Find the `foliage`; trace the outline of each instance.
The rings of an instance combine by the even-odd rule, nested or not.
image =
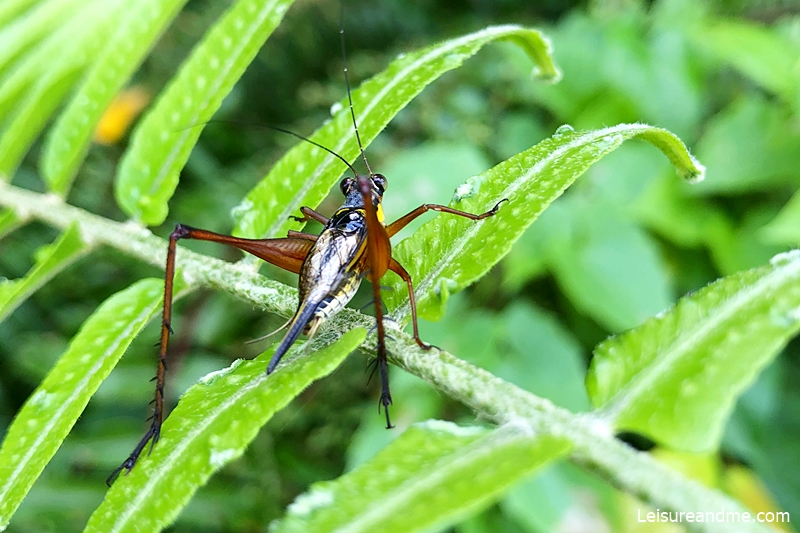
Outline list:
[[[248,236],[283,236],[300,205],[336,206],[325,199],[345,165],[311,144],[297,143],[252,188],[256,171],[286,149],[262,149],[264,134],[242,125],[205,123],[214,116],[245,123],[291,124],[301,132],[328,118],[310,137],[355,161],[358,151],[339,70],[338,7],[297,4],[283,20],[292,0],[236,0],[229,5],[181,1],[7,0],[0,7],[0,178],[0,231],[0,318],[0,360],[0,424],[8,427],[0,452],[0,529],[120,531],[153,530],[251,531],[274,521],[275,531],[377,530],[554,531],[579,515],[589,530],[644,531],[635,518],[651,506],[676,511],[800,511],[800,487],[790,468],[799,454],[796,333],[800,319],[800,255],[785,248],[797,244],[797,87],[798,18],[779,12],[769,24],[756,23],[758,11],[686,1],[635,2],[532,14],[528,2],[482,3],[468,15],[449,5],[403,7],[391,2],[347,4],[349,72],[369,79],[353,88],[354,109],[371,166],[390,177],[385,208],[390,219],[425,202],[441,202],[455,189],[450,206],[478,213],[507,198],[496,216],[478,223],[441,215],[407,229],[393,253],[411,274],[422,316],[422,337],[443,349],[423,351],[398,327],[390,327],[395,430],[385,431],[375,411],[375,384],[365,387],[362,356],[345,357],[356,348],[374,354],[370,317],[349,309],[336,316],[309,346],[298,344],[286,365],[269,378],[262,372],[271,350],[257,356],[242,341],[270,327],[262,310],[290,317],[297,302],[291,278],[273,269],[260,276],[251,257],[232,264],[209,256],[213,248],[180,243],[179,292],[169,374],[184,392],[153,451],[106,493],[102,481],[138,440],[153,360],[155,328],[146,325],[160,307],[161,287],[152,267],[163,268],[166,242],[144,227],[170,220],[226,231]],[[154,91],[170,81],[121,147],[90,144],[98,122],[114,116],[115,97],[130,83]],[[411,313],[403,281],[387,275],[385,297],[393,323],[403,326]],[[427,44],[432,20],[452,21],[440,43],[428,46],[395,44],[390,36],[406,33]],[[644,455],[613,435],[624,431],[633,445],[658,447]],[[702,523],[697,531],[730,531],[729,524]],[[542,32],[519,25],[486,25],[493,18],[545,28]],[[706,172],[672,131],[694,146]],[[750,523],[739,530],[764,531],[764,525]]]

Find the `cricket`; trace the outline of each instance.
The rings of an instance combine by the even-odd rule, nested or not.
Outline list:
[[[278,128],[273,128],[320,147],[341,160],[353,175],[342,179],[339,186],[345,201],[329,218],[307,206],[300,207],[302,217],[291,217],[300,222],[317,221],[325,226],[319,235],[290,230],[285,238],[263,239],[245,239],[178,224],[169,238],[165,271],[165,286],[153,412],[149,428],[131,453],[106,481],[110,486],[122,471],[130,472],[149,443],[152,448],[159,440],[165,412],[164,401],[168,349],[171,329],[173,293],[177,242],[183,239],[209,241],[234,247],[290,272],[298,274],[298,306],[292,318],[282,328],[289,328],[276,349],[267,367],[267,374],[274,372],[284,356],[303,333],[311,339],[322,324],[346,306],[353,297],[365,278],[372,283],[377,342],[373,373],[378,372],[381,385],[379,404],[385,415],[387,429],[392,428],[389,407],[392,403],[388,373],[388,365],[380,290],[380,280],[388,270],[394,272],[406,283],[409,296],[413,336],[418,345],[425,350],[433,347],[420,339],[412,278],[403,266],[392,257],[391,238],[416,218],[430,211],[445,213],[479,221],[494,215],[506,199],[501,200],[489,211],[479,214],[470,213],[438,204],[423,204],[391,223],[387,224],[381,202],[389,182],[384,175],[372,171],[366,156],[358,129],[352,98],[347,66],[344,27],[344,2],[342,2],[339,32],[344,76],[351,118],[361,157],[368,172],[360,175],[350,162],[332,150],[296,133]]]

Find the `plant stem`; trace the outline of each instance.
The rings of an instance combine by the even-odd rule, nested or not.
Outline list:
[[[537,433],[566,437],[573,443],[572,460],[597,473],[612,484],[661,510],[744,514],[746,510],[735,500],[686,477],[654,459],[651,455],[637,451],[615,438],[609,425],[591,413],[575,414],[500,379],[444,351],[420,349],[410,335],[396,330],[390,343],[393,361],[407,371],[428,381],[447,394],[499,424],[522,425]],[[0,182],[0,205],[10,208],[22,219],[35,218],[62,230],[77,221],[84,240],[89,242],[106,244],[155,266],[164,267],[166,242],[138,224],[115,222],[66,204],[57,196],[36,193]],[[291,316],[296,306],[296,290],[251,272],[249,268],[181,249],[177,261],[187,285],[205,285],[221,289],[283,316]],[[728,532],[733,527],[739,531],[766,532],[771,530],[756,522],[732,524],[723,522],[684,523],[689,529],[706,532]],[[329,332],[343,332],[358,326],[370,327],[372,319],[348,308],[329,322]],[[372,344],[369,338],[362,348],[372,352]]]

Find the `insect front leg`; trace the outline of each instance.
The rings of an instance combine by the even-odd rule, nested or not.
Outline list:
[[[499,202],[490,210],[481,214],[474,214],[437,204],[424,204],[415,209],[386,227],[386,233],[390,237],[394,235],[416,218],[429,211],[437,211],[464,217],[473,220],[481,220],[492,216],[498,212],[501,203],[509,200],[504,199]],[[433,346],[424,342],[419,336],[417,313],[412,278],[400,263],[392,257],[388,268],[400,276],[406,284],[408,289],[414,339],[421,348],[425,349],[429,349]]]
[[[317,240],[319,236],[315,234],[306,233],[293,230],[289,230],[287,233],[287,238],[301,239],[308,240],[313,242]]]
[[[498,211],[501,204],[509,200],[505,198],[497,203],[491,210],[481,214],[474,214],[437,204],[423,204],[386,227],[389,237],[392,237],[412,221],[423,214],[429,211],[436,211],[455,215],[467,218],[473,220],[481,220],[495,215]]]
[[[306,206],[301,206],[300,210],[303,215],[303,217],[290,216],[289,218],[295,221],[303,223],[311,220],[315,220],[319,222],[325,226],[328,222],[328,218],[311,208]]]
[[[407,285],[409,296],[409,301],[411,312],[413,336],[418,345],[422,348],[427,350],[433,347],[432,345],[428,344],[421,340],[418,329],[418,323],[413,284],[411,277],[401,264],[392,258],[389,265],[389,269],[399,275]]]

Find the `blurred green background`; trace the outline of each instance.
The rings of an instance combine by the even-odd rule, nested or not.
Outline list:
[[[718,277],[761,264],[800,242],[800,197],[791,202],[800,182],[800,4],[797,0],[637,1],[486,0],[423,2],[347,0],[346,13],[348,58],[353,84],[383,69],[396,54],[500,22],[537,26],[551,38],[564,79],[553,87],[532,81],[530,60],[511,45],[493,45],[425,90],[368,149],[371,165],[390,178],[385,208],[390,221],[424,202],[448,203],[457,184],[552,134],[564,123],[581,130],[640,120],[676,132],[707,168],[706,182],[691,186],[680,182],[666,159],[646,143],[628,143],[593,167],[529,229],[507,258],[476,285],[451,299],[443,321],[422,324],[422,338],[576,412],[590,408],[583,381],[593,346],[607,336],[633,326]],[[195,498],[171,529],[175,531],[260,531],[312,482],[335,477],[368,458],[410,424],[430,418],[478,424],[471,412],[416,378],[393,369],[395,431],[386,431],[377,412],[378,384],[367,384],[366,357],[356,352],[334,375],[314,385],[271,421],[241,459],[224,468]],[[177,221],[225,233],[231,230],[230,210],[295,140],[256,126],[268,123],[310,135],[345,92],[338,43],[338,1],[298,0],[216,116],[230,123],[209,124],[188,162],[166,224],[156,231],[166,237]],[[76,427],[26,499],[8,531],[79,531],[103,496],[105,476],[125,458],[145,427],[158,331],[149,326],[90,403]],[[800,520],[800,343],[793,341],[740,400],[717,455],[689,456],[656,450],[660,457],[704,482],[730,492],[757,509],[784,509]],[[4,429],[88,315],[106,298],[140,278],[163,273],[109,250],[100,250],[58,276],[0,325],[0,426]],[[570,464],[561,464],[514,489],[501,502],[453,529],[459,532],[672,531],[661,525],[635,523],[640,504]],[[170,391],[173,400],[201,375],[262,351],[266,344],[245,345],[283,322],[221,293],[199,292],[176,305]],[[191,0],[132,82],[152,95],[158,92],[227,1]],[[127,142],[93,148],[69,201],[120,221],[111,190],[111,177]],[[55,238],[56,231],[34,222],[0,241],[0,277],[19,278],[31,267],[34,248]],[[14,183],[42,191],[32,154]],[[186,246],[234,261],[240,253],[190,241]],[[295,276],[265,266],[263,273],[293,285]],[[341,200],[334,193],[319,209],[329,213]],[[630,443],[649,450],[646,440],[628,434]],[[370,299],[364,292],[351,305],[358,308]]]

